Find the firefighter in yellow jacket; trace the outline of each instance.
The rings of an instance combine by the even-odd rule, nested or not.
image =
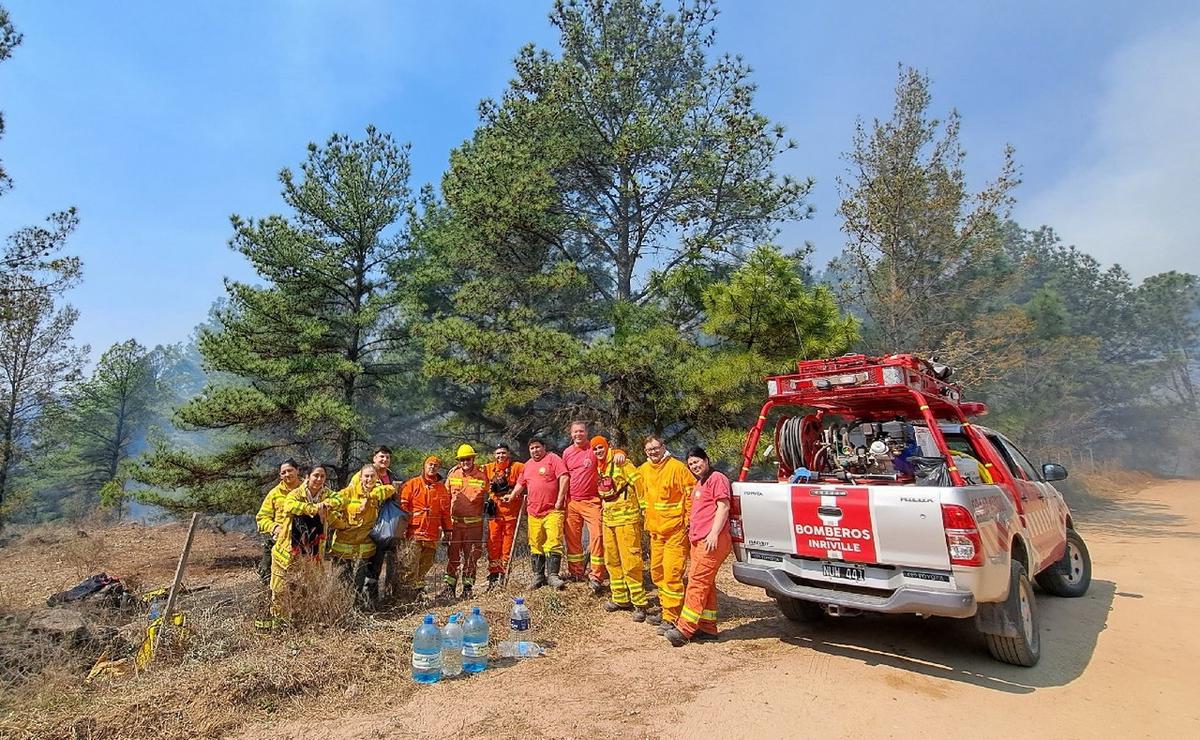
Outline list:
[[[635,467],[611,450],[605,436],[595,436],[589,442],[597,461],[598,479],[598,494],[602,503],[602,529],[605,563],[610,579],[611,599],[604,604],[605,611],[632,610],[632,621],[643,622],[647,618],[646,609],[647,600],[643,585],[642,520],[639,490],[640,476]]]
[[[697,481],[685,464],[670,454],[661,439],[656,436],[648,436],[643,445],[648,460],[638,468],[641,478],[645,527],[650,537],[650,562],[651,578],[658,590],[661,613],[650,614],[647,621],[659,626],[659,631],[664,632],[679,618],[684,598],[683,577],[688,559],[689,545],[687,532],[693,489]]]
[[[282,505],[288,493],[298,488],[301,483],[299,466],[295,460],[289,458],[281,463],[279,469],[279,483],[267,493],[255,518],[258,532],[263,536],[263,555],[258,568],[259,574],[264,583],[268,583],[272,573],[272,550],[278,537],[280,526],[284,517]]]
[[[370,533],[376,521],[382,503],[397,494],[394,486],[379,484],[374,464],[366,464],[359,470],[357,485],[350,485],[334,494],[336,505],[331,511],[329,519],[332,527],[335,531],[329,550],[330,557],[341,565],[344,577],[352,582],[361,602],[367,605],[373,604],[377,596],[377,578],[370,577],[370,563],[376,547]]]
[[[278,507],[282,513],[277,536],[272,551],[272,567],[270,584],[272,595],[272,615],[277,618],[284,616],[289,588],[287,572],[298,559],[305,558],[320,561],[324,557],[327,513],[336,503],[333,492],[326,486],[327,470],[324,465],[315,465],[307,474],[303,484],[286,493]]]

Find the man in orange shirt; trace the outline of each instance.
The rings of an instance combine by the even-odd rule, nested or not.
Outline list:
[[[508,571],[509,560],[522,503],[522,497],[513,491],[524,467],[523,463],[512,461],[512,452],[507,444],[502,443],[497,445],[493,452],[494,462],[486,464],[482,470],[489,481],[488,526],[488,557],[489,563],[488,590],[493,589]]]
[[[462,598],[471,598],[476,573],[477,563],[482,550],[484,508],[489,482],[482,469],[476,465],[476,453],[469,444],[459,445],[456,455],[458,463],[447,475],[447,487],[450,497],[450,510],[452,526],[449,548],[449,558],[442,597],[452,600],[455,596],[457,584],[461,570]]]
[[[452,526],[449,507],[449,494],[439,473],[440,459],[434,455],[425,459],[421,474],[406,481],[400,489],[401,508],[410,516],[405,538],[417,544],[419,550],[414,561],[406,564],[403,575],[404,585],[418,591],[424,589],[425,579],[434,561],[438,542],[450,533]]]

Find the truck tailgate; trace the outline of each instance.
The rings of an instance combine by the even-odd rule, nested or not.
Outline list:
[[[872,486],[738,482],[733,484],[733,493],[739,497],[744,544],[747,549],[770,551],[820,559],[950,570],[950,565],[942,519],[939,487]]]

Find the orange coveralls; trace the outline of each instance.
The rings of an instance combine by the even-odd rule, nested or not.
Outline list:
[[[489,482],[489,496],[496,506],[497,515],[489,519],[487,546],[488,550],[489,574],[502,575],[508,570],[508,562],[524,497],[515,497],[507,503],[502,502],[501,497],[490,491],[490,482],[503,476],[509,487],[509,493],[514,487],[524,467],[524,463],[509,461],[503,471],[496,462],[486,464],[483,469],[485,475]]]
[[[401,509],[411,515],[404,538],[418,543],[420,550],[416,563],[405,569],[404,582],[412,588],[421,588],[435,558],[437,545],[442,536],[442,532],[450,532],[452,528],[449,493],[440,476],[435,476],[432,481],[422,476],[417,476],[405,482],[400,491]]]
[[[447,476],[447,488],[449,492],[452,526],[449,549],[449,560],[444,581],[449,586],[456,586],[461,569],[463,586],[474,586],[477,565],[482,549],[484,503],[490,481],[478,465],[469,472],[459,465],[450,470]]]

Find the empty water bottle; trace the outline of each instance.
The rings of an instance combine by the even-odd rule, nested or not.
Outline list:
[[[531,615],[530,611],[524,602],[523,598],[518,597],[514,599],[514,603],[510,610],[509,621],[509,628],[508,641],[516,643],[524,639],[531,627]]]
[[[470,673],[476,673],[487,669],[489,634],[488,623],[482,615],[479,607],[473,607],[471,614],[467,617],[463,630],[463,645],[462,649],[463,669]]]
[[[456,676],[462,673],[463,667],[464,630],[458,619],[460,615],[456,613],[450,616],[446,625],[441,632],[442,662],[442,677],[448,677]]]
[[[417,629],[414,634],[412,646],[412,676],[414,681],[418,683],[429,684],[435,683],[440,679],[442,666],[441,639],[440,631],[435,624],[433,615],[426,615],[422,623]]]
[[[506,640],[497,645],[499,657],[522,658],[538,657],[546,653],[545,649],[537,643],[532,641],[524,641],[515,642]]]

